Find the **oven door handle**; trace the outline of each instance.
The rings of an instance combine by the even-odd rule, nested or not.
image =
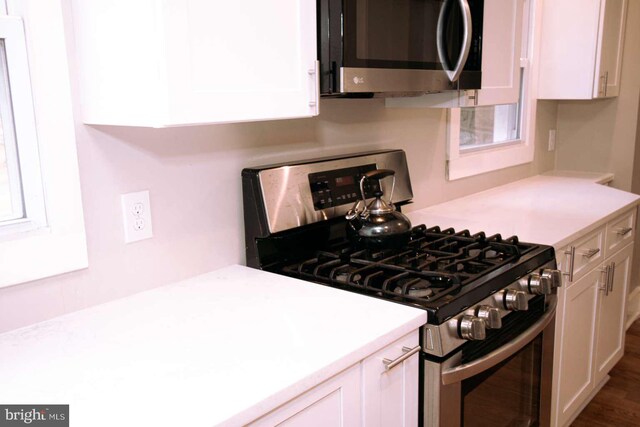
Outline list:
[[[481,358],[469,363],[457,366],[451,368],[443,369],[441,377],[443,385],[447,385],[457,383],[472,377],[493,367],[516,353],[531,342],[538,334],[540,334],[555,317],[557,298],[553,298],[550,302],[547,312],[536,322],[515,339]]]

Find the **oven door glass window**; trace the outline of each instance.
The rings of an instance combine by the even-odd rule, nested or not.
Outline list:
[[[449,69],[456,63],[461,52],[464,29],[462,13],[458,1],[448,0],[355,0],[344,3],[344,66],[351,67],[418,69]],[[483,0],[471,0],[469,4],[475,26],[472,32],[477,33],[481,28]],[[466,70],[479,70],[479,64],[473,64],[477,59],[467,60]],[[437,45],[438,36],[442,38],[444,50],[439,56]],[[442,32],[438,35],[438,24],[440,20]],[[479,56],[471,53],[470,58],[476,58]],[[441,63],[441,58],[445,59],[445,64]]]
[[[463,423],[464,427],[483,426],[501,427],[506,426],[513,427],[540,426],[540,410],[542,335],[539,335],[536,339],[510,358],[487,371],[463,381],[462,386]]]

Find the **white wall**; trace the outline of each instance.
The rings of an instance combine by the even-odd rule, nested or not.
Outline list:
[[[88,269],[26,284],[0,289],[0,332],[12,329],[202,273],[227,264],[244,262],[243,229],[240,172],[243,167],[279,161],[382,148],[401,148],[407,151],[416,203],[408,209],[417,209],[526,177],[553,168],[553,154],[539,148],[533,163],[449,183],[444,179],[445,156],[445,110],[385,109],[383,100],[322,100],[320,117],[309,119],[164,129],[86,126],[80,123],[77,87],[73,87],[77,140],[90,265]],[[150,190],[154,238],[136,243],[124,245],[119,198],[119,194],[146,189]],[[556,122],[556,102],[541,102],[538,107],[540,135],[546,136]],[[71,81],[76,82],[73,52],[70,48]],[[545,137],[536,146],[545,147]]]
[[[591,101],[563,101],[558,103],[557,149],[556,168],[563,169],[602,172],[613,172],[615,176],[613,186],[630,192],[634,165],[634,157],[640,90],[640,6],[640,1],[629,0],[621,78],[620,94],[617,98]]]

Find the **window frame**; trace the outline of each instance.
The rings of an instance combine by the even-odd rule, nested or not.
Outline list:
[[[29,105],[35,121],[34,133],[37,137],[38,167],[41,174],[41,186],[46,214],[46,223],[26,230],[14,230],[0,239],[0,288],[56,275],[88,267],[87,247],[80,189],[80,184],[66,47],[62,4],[60,0],[43,2],[38,0],[6,0],[6,14],[23,21],[28,66],[32,98],[21,97],[12,99]],[[21,169],[23,159],[21,154]]]
[[[22,19],[15,16],[0,15],[0,39],[4,40],[8,81],[9,85],[7,96],[8,105],[1,101],[3,113],[3,130],[11,139],[10,144],[4,144],[7,149],[7,160],[10,176],[19,176],[21,185],[12,184],[12,200],[14,215],[18,215],[15,198],[15,192],[20,192],[20,213],[17,218],[0,222],[0,238],[47,226],[42,179],[32,95],[24,29]]]

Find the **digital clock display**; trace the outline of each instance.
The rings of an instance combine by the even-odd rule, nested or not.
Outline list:
[[[309,174],[309,183],[315,211],[354,203],[356,201],[361,198],[361,192],[359,186],[360,180],[364,173],[377,169],[375,164],[368,164],[354,167],[313,173]],[[366,180],[364,184],[364,191],[367,198],[371,198],[373,193],[380,190],[379,184],[378,180]]]
[[[354,181],[354,176],[345,176],[341,177],[337,177],[335,180],[336,187],[341,187],[349,185],[353,185],[355,180]]]

